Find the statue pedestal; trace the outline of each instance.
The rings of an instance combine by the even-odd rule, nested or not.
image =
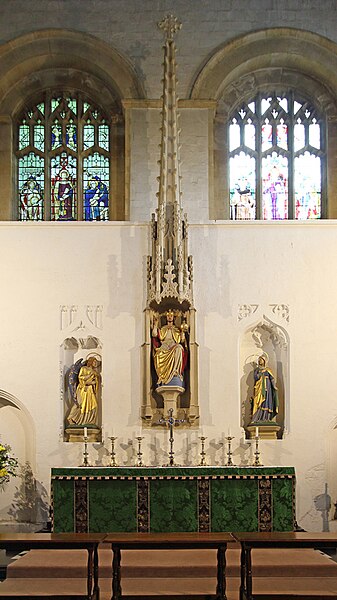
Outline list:
[[[263,422],[252,423],[248,425],[246,429],[249,435],[249,439],[254,439],[255,437],[256,427],[258,427],[259,433],[259,439],[277,439],[277,435],[281,428],[282,427],[275,422],[270,421],[272,422],[268,422],[262,423]]]
[[[161,385],[156,388],[156,392],[160,394],[163,398],[164,402],[164,417],[168,414],[170,409],[172,409],[172,416],[177,419],[178,400],[179,396],[185,391],[184,387],[177,385],[173,385],[167,384],[169,385]]]
[[[70,425],[64,429],[67,436],[67,441],[72,442],[82,442],[83,444],[84,438],[84,426],[72,426]],[[93,426],[87,425],[87,441],[91,443],[94,442],[101,442],[101,429],[97,426]]]

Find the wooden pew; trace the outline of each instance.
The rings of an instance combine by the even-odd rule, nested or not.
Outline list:
[[[0,549],[12,550],[49,549],[69,550],[72,549],[84,549],[88,551],[87,574],[87,592],[84,596],[78,595],[73,596],[78,600],[99,600],[98,569],[98,546],[103,540],[106,534],[66,533],[7,533],[5,534],[0,534]],[[26,593],[20,593],[8,596],[12,599],[22,599],[37,598],[29,595],[29,589]],[[45,597],[54,598],[65,598],[56,594],[46,594]],[[71,597],[67,596],[67,600]],[[7,596],[0,596],[3,598]]]
[[[294,532],[235,532],[231,534],[241,545],[241,555],[240,568],[241,572],[240,595],[240,600],[258,600],[264,598],[295,598],[337,598],[337,588],[335,594],[331,589],[318,595],[309,593],[305,596],[296,592],[295,588],[288,594],[276,593],[272,595],[268,592],[262,593],[253,593],[253,579],[251,553],[254,548],[266,548],[270,549],[291,548],[307,548],[320,549],[337,547],[337,533],[328,532],[324,533]],[[294,579],[294,588],[297,586]]]
[[[121,551],[127,549],[131,550],[164,549],[217,549],[217,577],[216,600],[226,600],[226,582],[225,578],[226,560],[225,556],[227,547],[227,543],[233,541],[233,539],[230,533],[180,533],[117,533],[109,534],[105,537],[104,542],[110,544],[113,552],[112,571],[112,600],[119,600],[122,598],[121,575]]]

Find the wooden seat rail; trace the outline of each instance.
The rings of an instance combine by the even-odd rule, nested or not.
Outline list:
[[[168,533],[164,534],[160,533],[148,533],[108,534],[103,542],[111,545],[113,553],[112,572],[112,600],[120,600],[122,597],[121,574],[121,551],[128,549],[138,550],[163,549],[167,550],[182,549],[217,549],[217,583],[215,596],[217,600],[226,600],[226,555],[227,543],[234,540],[230,533],[208,533]]]
[[[46,533],[17,533],[9,534],[0,534],[0,549],[12,550],[51,549],[67,550],[76,549],[84,549],[88,551],[87,568],[87,592],[84,596],[74,595],[77,599],[90,600],[99,600],[98,567],[98,545],[105,539],[105,534],[59,533],[60,534]],[[28,600],[30,595],[10,595],[11,600],[24,598]],[[61,595],[50,594],[44,597],[53,598],[61,598]]]
[[[305,548],[322,549],[326,548],[337,547],[337,534],[328,532],[319,533],[297,532],[233,532],[232,535],[241,545],[240,574],[240,600],[257,600],[261,598],[266,598],[268,594],[253,594],[253,578],[251,553],[254,548],[266,548],[270,549],[291,548]],[[304,597],[294,593],[285,595],[284,598],[295,597]],[[281,598],[283,594],[278,594],[277,599]],[[332,597],[331,594],[324,597]]]

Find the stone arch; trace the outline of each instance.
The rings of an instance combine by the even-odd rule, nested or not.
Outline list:
[[[0,114],[13,114],[20,103],[20,98],[28,98],[34,91],[38,91],[50,84],[51,73],[55,74],[56,84],[66,75],[75,75],[75,86],[77,81],[87,84],[93,90],[97,92],[102,85],[100,105],[116,101],[116,95],[119,99],[128,98],[144,98],[144,91],[135,70],[129,61],[106,43],[91,35],[73,31],[54,29],[38,31],[18,37],[0,47]]]
[[[265,30],[261,30],[237,37],[215,52],[196,77],[191,92],[191,98],[197,99],[206,98],[221,99],[229,86],[243,77],[262,69],[268,69],[269,72],[277,69],[281,70],[286,69],[318,81],[337,98],[337,44],[317,34],[306,31],[288,28],[273,28]]]
[[[13,154],[13,124],[20,111],[46,89],[54,88],[85,92],[108,114],[114,113],[118,115],[115,130],[115,138],[112,150],[114,179],[114,188],[112,194],[115,200],[111,218],[116,220],[125,218],[126,212],[124,194],[125,187],[124,142],[125,135],[121,101],[126,98],[143,98],[145,94],[142,84],[130,62],[109,45],[94,36],[79,32],[57,29],[49,29],[34,32],[21,36],[0,46],[0,178],[2,182],[2,196],[0,204],[0,220],[9,220],[14,219],[15,164]]]
[[[36,471],[36,433],[34,421],[31,415],[21,401],[7,391],[0,389],[0,442],[11,445],[13,455],[18,458],[21,470],[29,467],[33,473]],[[22,480],[21,477],[11,478],[1,493],[2,499],[0,510],[0,520],[12,520],[13,516],[11,513],[15,496]]]
[[[4,410],[9,409],[10,412],[15,415],[22,428],[24,438],[23,443],[24,459],[30,463],[33,469],[35,469],[36,456],[35,447],[35,442],[36,434],[34,421],[30,413],[21,401],[7,391],[0,389],[0,410]],[[2,426],[0,433],[4,427],[5,413],[1,412],[0,422]],[[6,439],[2,440],[10,445],[13,444],[12,439]],[[15,433],[10,437],[15,439]]]
[[[217,108],[214,125],[214,198],[210,198],[210,217],[218,219],[230,218],[223,199],[228,196],[227,152],[227,129],[226,125],[229,113],[241,102],[246,100],[253,94],[262,89],[266,91],[277,88],[281,90],[293,89],[314,101],[318,109],[324,112],[327,118],[327,173],[328,218],[337,218],[337,202],[333,201],[337,192],[337,178],[334,160],[337,150],[337,44],[315,33],[289,28],[274,28],[246,34],[232,40],[224,46],[217,50],[196,76],[190,95],[192,99],[217,99]]]

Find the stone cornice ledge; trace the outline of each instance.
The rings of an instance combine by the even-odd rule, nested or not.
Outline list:
[[[295,220],[273,221],[264,221],[262,220],[252,221],[212,220],[206,221],[189,221],[189,227],[193,228],[202,227],[219,227],[242,228],[259,228],[263,227],[282,228],[290,227],[305,228],[326,228],[328,227],[337,228],[337,219],[326,219],[322,220],[302,221]],[[0,220],[0,227],[10,227],[42,229],[47,227],[51,227],[57,229],[85,228],[89,227],[94,228],[125,227],[151,227],[151,221],[129,221],[125,220],[98,222],[74,221],[63,222],[55,221],[44,221],[38,222],[28,221],[22,222],[18,221]]]
[[[293,227],[302,228],[324,228],[328,227],[337,228],[337,219],[323,219],[321,220],[279,220],[275,221],[257,220],[239,220],[235,221],[231,220],[221,220],[197,221],[189,220],[189,227],[215,227],[248,228],[254,227],[262,228],[260,227],[283,228]]]

